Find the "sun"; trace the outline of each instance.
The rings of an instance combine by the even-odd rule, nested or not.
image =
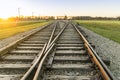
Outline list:
[[[0,18],[4,20],[8,20],[9,17],[3,16],[1,17]]]
[[[4,13],[0,13],[0,18],[4,20],[6,20],[10,17],[12,16],[7,12]]]

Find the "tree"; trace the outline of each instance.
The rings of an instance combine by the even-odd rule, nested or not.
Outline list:
[[[119,20],[120,20],[120,16],[116,18],[118,19]]]
[[[67,20],[67,15],[65,15],[64,18],[64,20]]]

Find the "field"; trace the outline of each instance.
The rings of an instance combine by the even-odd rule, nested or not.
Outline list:
[[[42,21],[23,21],[19,22],[0,22],[0,39],[3,39],[14,35],[28,30],[32,30],[31,29],[39,27],[49,23],[50,22]]]
[[[89,20],[77,20],[75,21],[81,23],[79,24],[85,27],[90,30],[91,30],[96,33],[101,35],[114,41],[120,43],[120,21],[103,21]]]

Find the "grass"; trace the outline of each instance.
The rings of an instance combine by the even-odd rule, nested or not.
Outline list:
[[[77,20],[75,21],[81,23],[79,24],[85,27],[90,30],[91,30],[96,33],[101,35],[114,41],[120,43],[120,21],[103,21],[89,20]]]
[[[34,21],[32,22],[27,21],[23,22],[4,22],[0,23],[0,39],[8,38],[9,37],[19,33],[24,32],[28,30],[30,30],[44,25],[49,23],[50,22],[42,21]]]

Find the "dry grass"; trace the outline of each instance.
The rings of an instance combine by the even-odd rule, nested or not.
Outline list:
[[[38,22],[16,22],[18,23],[14,22],[8,22],[0,23],[0,39],[3,39],[14,35],[22,32],[36,28],[44,25],[49,23],[50,22],[42,21],[43,22],[40,21]]]

